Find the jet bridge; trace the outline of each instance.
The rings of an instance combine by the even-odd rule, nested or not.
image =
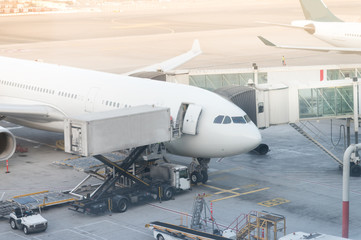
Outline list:
[[[214,91],[233,102],[245,111],[254,123],[261,129],[280,124],[289,124],[319,147],[341,166],[343,162],[320,144],[317,140],[307,133],[307,129],[300,129],[301,125],[312,120],[329,119],[347,119],[347,147],[350,143],[350,120],[360,118],[361,106],[360,90],[361,64],[333,65],[282,67],[261,68],[255,63],[249,68],[239,69],[232,69],[175,71],[167,73],[167,81],[187,84]],[[358,164],[360,160],[354,159],[354,176],[361,175],[361,168]],[[355,136],[359,132],[355,122]],[[359,142],[356,137],[355,143]]]
[[[346,118],[353,117],[353,78],[361,78],[361,64],[282,67],[277,67],[263,68],[254,63],[251,68],[233,69],[202,70],[176,71],[167,73],[167,81],[192,85],[216,92],[233,102],[244,110],[259,128],[265,128],[273,125],[289,123],[293,123],[305,120],[317,119]],[[361,98],[359,98],[359,107],[361,104]]]

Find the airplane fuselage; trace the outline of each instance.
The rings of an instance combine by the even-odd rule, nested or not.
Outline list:
[[[352,48],[360,48],[361,44],[361,23],[353,22],[320,22],[308,20],[302,20],[298,21],[293,21],[292,24],[293,26],[304,27],[308,27],[304,30],[321,40],[330,44],[337,47]]]
[[[239,123],[236,118],[246,118],[246,113],[231,102],[211,92],[195,87],[126,76],[37,62],[0,57],[0,105],[13,106],[14,113],[4,114],[7,120],[24,126],[51,131],[63,132],[63,119],[67,117],[85,114],[92,112],[100,112],[146,104],[170,108],[172,118],[177,119],[180,106],[184,104],[194,104],[202,107],[202,111],[196,126],[196,135],[184,134],[180,139],[167,143],[167,149],[172,153],[184,156],[199,157],[221,157],[234,155],[247,152],[257,147],[261,140],[260,134],[256,126],[250,121]],[[32,116],[31,112],[34,106],[49,106],[53,111],[39,118],[39,114]],[[231,117],[231,122],[214,123],[216,116]],[[29,113],[23,114],[17,113],[16,108],[21,108],[24,112],[24,106],[29,108]]]

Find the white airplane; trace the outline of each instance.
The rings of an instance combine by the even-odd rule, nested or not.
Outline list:
[[[152,105],[170,108],[170,112],[173,119],[177,119],[182,105],[188,111],[192,111],[198,106],[198,111],[194,111],[194,119],[198,118],[198,122],[190,127],[194,130],[176,140],[167,143],[166,147],[169,152],[177,155],[193,157],[207,162],[211,158],[230,156],[248,152],[256,148],[261,143],[261,136],[258,129],[242,109],[215,93],[196,87],[122,75],[101,72],[57,65],[40,62],[0,57],[0,116],[8,121],[20,125],[49,131],[64,132],[64,118],[94,112],[102,112],[139,105]],[[157,65],[142,69],[147,71],[168,70],[175,67],[196,56],[201,52],[198,41],[195,41],[191,50],[186,53]],[[13,134],[1,126],[0,131],[0,160],[8,159],[13,155],[16,143]]]
[[[300,0],[304,15],[306,20],[291,21],[291,25],[263,22],[263,23],[287,27],[302,29],[319,39],[334,46],[334,47],[293,46],[291,45],[277,45],[258,35],[259,38],[265,45],[280,48],[305,50],[322,51],[339,51],[347,53],[361,53],[361,23],[357,22],[344,22],[335,16],[327,7],[322,0]]]

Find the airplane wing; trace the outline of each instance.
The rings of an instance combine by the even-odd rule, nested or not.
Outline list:
[[[43,105],[39,104],[39,105],[16,104],[0,104],[0,115],[16,118],[26,118],[26,119],[40,122],[63,121],[65,114],[64,114],[58,110],[52,107],[47,105]]]
[[[283,45],[277,45],[273,43],[261,36],[258,36],[258,37],[265,45],[278,48],[290,49],[303,50],[317,51],[326,52],[332,51],[349,52],[359,53],[361,52],[361,48],[351,48],[333,47],[319,47],[305,46],[301,46]]]
[[[130,75],[141,72],[158,72],[160,71],[165,72],[169,70],[173,69],[182,64],[188,61],[202,53],[199,42],[196,38],[193,43],[192,48],[191,50],[185,53],[165,61],[160,63],[156,64],[140,69],[135,70],[124,74],[125,75]]]

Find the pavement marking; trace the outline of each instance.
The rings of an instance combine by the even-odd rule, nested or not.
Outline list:
[[[0,237],[2,235],[11,235],[9,236],[14,235],[16,236],[24,239],[29,239],[27,238],[26,237],[19,234],[15,232],[11,231],[7,231],[7,232],[0,233]]]
[[[258,189],[251,191],[241,193],[235,192],[235,190],[239,190],[239,188],[234,188],[229,190],[220,188],[214,186],[203,184],[203,186],[211,188],[220,191],[215,193],[216,194],[229,193],[233,195],[217,199],[211,200],[211,202],[215,202],[223,200],[240,196],[249,194],[266,190],[270,189],[269,187]]]
[[[283,198],[276,198],[274,199],[258,203],[260,205],[267,207],[271,207],[279,205],[290,202],[291,201]]]
[[[67,228],[61,230],[52,232],[50,233],[46,232],[46,234],[37,236],[40,239],[58,239],[56,238],[51,238],[54,236],[59,236],[59,234],[62,235],[63,238],[70,234],[69,239],[89,239],[97,240],[96,238],[86,235],[83,233],[75,231],[74,229]],[[80,235],[82,237],[80,238],[79,237]],[[78,235],[78,238],[77,236],[75,235]]]
[[[78,229],[77,227],[74,228],[78,231],[76,231],[72,229],[67,229],[67,230],[75,233],[85,237],[88,238],[90,238],[96,240],[96,238],[93,238],[95,237],[99,237],[100,238],[106,240],[106,239],[99,236],[83,230],[82,229]],[[90,235],[93,235],[94,237],[91,237]]]
[[[240,188],[244,188],[245,189],[246,188],[250,188],[258,186],[260,184],[248,184],[250,185],[245,185],[240,187]]]
[[[102,237],[90,232],[86,231],[82,229],[79,228],[81,227],[74,227],[75,230],[71,229],[67,229],[70,231],[75,232],[78,234],[82,235],[83,236],[87,236],[85,237],[95,239],[99,238],[104,240],[108,240],[107,239]],[[92,237],[89,235],[93,235],[93,237]]]
[[[235,189],[227,190],[231,192],[232,192],[240,189],[241,188],[233,188]],[[220,192],[213,193],[215,194],[219,194],[224,193],[224,191],[220,191]]]
[[[141,231],[137,229],[126,226],[122,224],[116,223],[106,220],[104,221],[112,223],[118,226],[120,226],[127,229],[132,230],[134,232],[140,233],[146,236],[153,236],[153,234],[149,234]]]

